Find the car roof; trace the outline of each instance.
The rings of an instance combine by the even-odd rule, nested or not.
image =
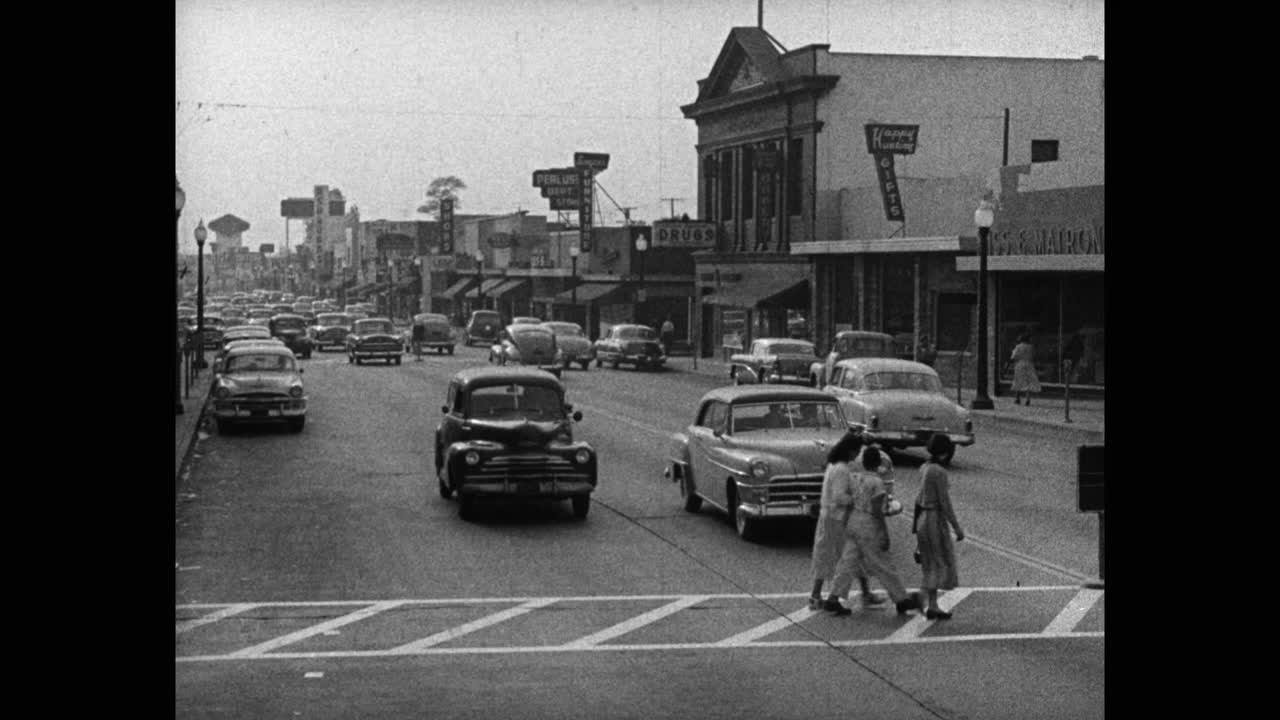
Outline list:
[[[232,335],[238,332],[245,331],[261,334],[265,331],[269,335],[269,331],[264,326],[260,325],[239,325],[228,328],[225,332],[226,335]]]
[[[727,386],[713,389],[705,394],[699,404],[713,399],[731,404],[740,404],[750,402],[827,401],[834,403],[838,401],[831,394],[815,388],[807,388],[796,386],[766,386],[753,385],[749,386]]]
[[[813,345],[813,343],[807,339],[799,338],[770,337],[768,338],[757,338],[754,342],[760,342],[769,344],[780,343],[784,343],[793,344],[797,343],[802,344]]]
[[[541,323],[513,323],[507,326],[507,331],[514,333],[518,332],[523,333],[532,331],[536,332],[551,333],[551,329],[543,326]]]
[[[537,368],[514,366],[504,366],[500,367],[483,367],[467,368],[456,373],[453,379],[466,388],[496,385],[512,382],[524,384],[543,385],[563,390],[563,386],[559,380],[548,372]]]
[[[228,348],[228,355],[247,354],[262,354],[285,355],[293,358],[293,351],[284,345],[268,344],[247,344]]]
[[[847,330],[836,333],[836,338],[848,337],[869,338],[873,338],[892,341],[894,336],[885,333],[861,330]]]
[[[891,358],[867,358],[850,358],[841,360],[835,363],[836,367],[852,368],[860,372],[897,371],[908,371],[936,375],[936,371],[931,367],[923,363],[903,359]]]
[[[372,317],[357,318],[358,321],[371,321],[392,322],[389,318],[384,317],[370,316]]]
[[[295,313],[280,313],[275,315],[271,318],[272,320],[285,319],[305,319],[303,316]]]
[[[627,324],[625,323],[623,324],[614,325],[610,330],[623,329],[636,328],[650,330],[655,330],[651,327],[646,325],[634,324]]]

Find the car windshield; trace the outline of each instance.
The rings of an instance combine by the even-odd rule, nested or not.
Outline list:
[[[880,338],[856,338],[851,340],[850,345],[850,352],[855,354],[867,356],[885,356],[891,354],[891,341]]]
[[[763,351],[768,354],[799,354],[814,355],[814,350],[812,345],[801,343],[776,343],[763,346]]]
[[[322,314],[317,316],[317,324],[327,326],[334,326],[351,325],[351,319],[347,316],[342,314]]]
[[[555,323],[544,323],[542,326],[549,329],[558,336],[583,336],[583,331],[578,325],[571,323],[565,323],[557,322]]]
[[[390,334],[394,333],[391,321],[383,321],[372,320],[368,321],[358,321],[355,325],[355,334],[364,334],[379,333]]]
[[[800,402],[758,403],[735,405],[732,410],[733,426],[733,434],[761,431],[803,429],[832,430],[844,430],[847,426],[835,402],[813,401]]]
[[[657,335],[653,329],[645,327],[626,327],[618,329],[618,337],[623,339],[657,340]]]
[[[473,317],[474,322],[481,322],[492,323],[500,321],[500,314],[496,313],[476,313]]]
[[[283,354],[249,354],[245,353],[228,358],[224,372],[231,373],[266,372],[293,372],[295,368],[295,362],[293,358]]]
[[[290,329],[303,330],[306,326],[305,319],[301,318],[282,318],[275,321],[276,327],[279,329]]]
[[[901,371],[897,372],[876,372],[865,375],[862,380],[863,389],[870,391],[891,390],[910,390],[934,392],[942,392],[942,386],[938,377],[920,372]]]
[[[551,387],[540,385],[511,384],[475,388],[470,394],[470,417],[479,418],[516,418],[521,417],[538,420],[563,419],[565,411],[559,392]]]

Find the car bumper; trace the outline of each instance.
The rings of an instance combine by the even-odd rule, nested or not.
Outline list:
[[[351,351],[352,357],[363,359],[390,358],[402,357],[404,351],[400,348],[388,348],[390,349],[368,350],[355,350]]]
[[[635,363],[651,365],[663,365],[668,358],[664,355],[637,355],[619,354],[618,359],[624,362],[631,363]]]
[[[773,519],[807,517],[818,518],[820,507],[820,501],[816,500],[812,502],[803,502],[791,501],[755,503],[740,503],[739,511],[754,519]]]
[[[507,479],[503,480],[467,480],[457,490],[459,495],[475,496],[560,499],[589,493],[595,490],[595,485],[588,480],[558,479]]]
[[[271,401],[238,401],[234,399],[215,400],[213,404],[213,415],[219,419],[254,422],[268,422],[305,416],[307,409],[307,398],[295,399],[291,398]]]
[[[809,376],[797,374],[782,374],[771,372],[766,374],[765,381],[769,383],[791,384],[792,383],[809,385]]]
[[[930,436],[936,433],[945,434],[955,446],[972,446],[975,441],[975,435],[971,433],[955,433],[933,430],[918,430],[914,431],[864,431],[864,436],[876,442],[901,446],[925,446]]]

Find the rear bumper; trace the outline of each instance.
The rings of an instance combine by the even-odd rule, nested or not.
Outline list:
[[[916,431],[865,431],[864,436],[876,442],[898,446],[913,446],[922,447],[926,445],[930,436],[935,433],[941,433],[946,435],[955,446],[972,446],[975,441],[975,435],[971,433],[950,433],[942,431],[928,430],[918,430]]]

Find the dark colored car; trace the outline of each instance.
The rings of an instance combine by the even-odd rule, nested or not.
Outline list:
[[[762,383],[790,383],[809,384],[812,364],[817,356],[815,346],[807,340],[784,338],[761,338],[753,341],[748,352],[731,355],[729,373],[734,385]]]
[[[652,328],[641,325],[624,324],[613,326],[607,335],[595,342],[597,368],[609,362],[617,369],[624,362],[633,365],[636,369],[662,366],[666,360],[666,350],[659,341],[657,332]]]
[[[313,343],[307,332],[307,326],[305,318],[294,314],[279,314],[269,318],[268,327],[271,335],[282,340],[289,349],[305,358],[310,358],[313,350]]]
[[[425,349],[434,349],[438,352],[453,355],[455,343],[452,329],[448,317],[442,314],[428,313],[423,313],[413,316],[413,327],[421,333],[421,346]]]
[[[525,324],[512,324],[502,331],[498,342],[490,348],[489,361],[499,365],[525,365],[539,368],[560,377],[562,369],[562,356],[558,349],[555,333],[541,325]]]
[[[575,517],[584,519],[589,511],[591,493],[597,488],[597,454],[586,442],[574,441],[572,424],[581,420],[582,415],[565,402],[563,386],[557,378],[534,368],[482,367],[459,371],[449,383],[443,417],[435,432],[435,465],[441,497],[447,499],[457,495],[462,517],[472,518],[477,500],[502,497],[520,500],[570,500]]]
[[[363,318],[354,321],[351,332],[346,339],[346,347],[349,361],[359,365],[363,364],[366,360],[381,359],[397,365],[401,364],[403,352],[403,341],[397,333],[391,320],[387,318]]]
[[[326,346],[336,346],[344,348],[354,320],[348,315],[340,313],[319,313],[316,318],[316,323],[310,327],[309,331],[316,349],[322,352]]]
[[[492,345],[498,341],[500,333],[504,326],[501,316],[497,311],[478,310],[473,312],[466,326],[464,336],[464,345],[470,346],[475,342]]]

